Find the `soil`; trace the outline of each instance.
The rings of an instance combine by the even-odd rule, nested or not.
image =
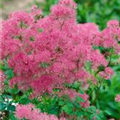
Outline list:
[[[2,0],[2,6],[4,6],[0,9],[2,9],[2,19],[7,19],[10,14],[16,11],[30,11],[30,7],[32,2],[34,1],[32,0]]]

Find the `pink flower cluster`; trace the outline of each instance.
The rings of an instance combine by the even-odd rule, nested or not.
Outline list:
[[[34,105],[30,104],[26,105],[17,105],[16,107],[15,116],[19,119],[24,119],[24,118],[29,120],[65,120],[65,118],[61,118],[59,119],[55,116],[53,115],[49,115],[46,113],[42,113],[37,109],[36,109]]]
[[[120,102],[120,94],[118,94],[115,98],[116,103],[117,102]]]
[[[114,74],[113,70],[109,67],[106,67],[104,71],[100,72],[99,73],[101,77],[108,79],[110,79],[110,77]]]
[[[116,53],[119,53],[120,51],[120,44],[119,46],[118,41],[120,41],[120,28],[119,21],[115,20],[110,20],[107,24],[107,28],[102,31],[101,34],[96,37],[94,41],[96,45],[102,46],[106,48],[114,48]]]
[[[101,73],[102,77],[106,78],[110,78],[113,73],[111,69],[108,66],[109,62],[106,59],[104,55],[100,53],[100,51],[93,48],[93,46],[101,46],[107,48],[113,47],[117,54],[120,50],[120,45],[117,43],[120,39],[120,27],[118,21],[114,20],[108,22],[107,28],[102,31],[99,31],[98,27],[95,23],[78,24],[76,21],[76,4],[71,0],[60,0],[58,4],[53,6],[51,9],[51,13],[47,16],[43,18],[42,16],[42,12],[35,7],[33,7],[31,13],[23,12],[17,12],[12,14],[9,19],[2,22],[2,36],[1,46],[2,50],[1,55],[1,59],[6,59],[9,65],[14,71],[15,76],[9,81],[11,86],[17,85],[21,90],[26,90],[32,87],[33,91],[32,97],[38,96],[44,92],[52,93],[53,88],[57,87],[62,88],[64,87],[64,83],[73,83],[76,81],[80,81],[84,87],[89,86],[87,81],[93,78],[95,80],[94,74],[93,76],[86,70],[85,66],[88,61],[91,62],[92,68],[94,71],[98,71],[99,66],[105,66],[105,73]]]

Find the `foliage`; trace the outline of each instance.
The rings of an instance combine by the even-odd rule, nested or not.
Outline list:
[[[107,27],[101,31],[99,30],[97,25],[93,23],[79,24],[76,21],[76,4],[71,0],[60,0],[58,4],[53,6],[49,15],[43,17],[42,12],[35,6],[32,7],[32,11],[30,13],[20,12],[13,13],[10,18],[2,23],[2,34],[1,49],[2,47],[0,66],[1,87],[2,87],[0,99],[0,110],[5,113],[4,120],[13,120],[21,119],[38,120],[43,117],[46,120],[50,119],[55,120],[66,120],[64,119],[73,120],[107,120],[110,118],[120,119],[120,106],[119,99],[116,100],[116,96],[120,95],[120,80],[119,76],[120,64],[119,60],[120,46],[119,44],[120,40],[120,26],[118,20],[112,20],[107,23]]]

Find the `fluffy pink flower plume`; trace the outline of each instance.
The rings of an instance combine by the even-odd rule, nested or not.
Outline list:
[[[113,70],[109,67],[106,67],[104,71],[100,72],[99,71],[99,75],[101,75],[101,77],[108,79],[110,79],[113,74],[114,74]]]
[[[120,102],[120,94],[118,94],[115,98],[116,103],[117,102]]]
[[[49,115],[46,113],[42,113],[37,109],[36,109],[34,105],[30,104],[26,105],[17,105],[16,108],[15,114],[18,119],[25,119],[23,118],[30,120],[65,120],[65,118],[61,118],[59,119],[54,115]]]
[[[95,50],[92,46],[101,46],[107,48],[113,47],[117,54],[120,50],[120,47],[118,43],[120,39],[120,27],[117,21],[113,20],[108,22],[108,27],[102,31],[99,31],[98,27],[95,23],[78,24],[76,21],[76,4],[71,0],[60,0],[58,4],[53,6],[51,9],[51,13],[47,16],[43,18],[41,17],[42,12],[35,7],[37,6],[33,6],[31,13],[23,12],[18,12],[14,13],[10,16],[8,20],[3,21],[2,26],[2,34],[1,49],[2,49],[1,56],[1,60],[5,59],[8,61],[9,67],[13,69],[15,75],[10,81],[11,86],[17,85],[21,90],[26,90],[32,87],[33,91],[32,96],[38,96],[45,92],[51,93],[55,87],[62,89],[64,87],[64,83],[73,83],[77,81],[81,82],[85,88],[89,87],[87,81],[93,78],[95,82],[95,78],[93,74],[92,77],[86,69],[85,70],[85,65],[88,61],[91,62],[92,68],[94,71],[98,71],[99,66],[104,66],[105,70],[104,73],[98,74],[105,78],[110,78],[113,73],[112,69],[108,67],[109,62],[108,62],[103,54],[101,54],[99,50]]]

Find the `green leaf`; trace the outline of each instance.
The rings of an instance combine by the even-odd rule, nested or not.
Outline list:
[[[59,105],[61,106],[64,105],[64,101],[59,101]]]
[[[92,97],[91,95],[92,99],[92,101],[94,101],[96,97],[95,89],[92,93]]]
[[[15,111],[15,106],[13,105],[9,105],[7,108],[7,110],[11,111]]]
[[[0,62],[0,70],[3,70],[3,66]]]
[[[30,41],[34,41],[36,39],[34,37],[30,37]]]
[[[96,107],[95,106],[91,106],[87,108],[87,111],[95,113],[96,111]]]
[[[70,102],[66,103],[62,108],[62,110],[66,112],[66,113],[71,115],[75,112],[73,112],[73,107],[74,107],[72,103]]]
[[[8,65],[6,61],[4,61],[4,66],[3,64],[2,70],[5,71],[10,69],[8,66]]]
[[[40,67],[46,68],[50,65],[49,64],[45,62],[44,62],[40,64],[42,66]]]
[[[62,110],[69,114],[71,112],[70,108],[66,105],[65,104],[62,108]]]
[[[5,105],[2,101],[0,104],[0,109],[1,111],[5,110],[6,106],[6,103]]]
[[[112,112],[108,109],[104,111],[106,112],[105,113],[109,115],[112,115]]]
[[[10,70],[5,71],[5,75],[7,76],[7,79],[11,79],[14,75],[13,70],[9,69]]]
[[[19,102],[21,104],[26,104],[30,103],[30,100],[26,97],[24,97],[20,99]]]
[[[84,102],[86,101],[82,98],[78,96],[76,96],[77,103],[78,102]]]
[[[10,112],[9,118],[10,117],[9,119],[12,120],[18,120],[15,116],[13,112]]]
[[[43,29],[38,29],[39,34],[40,33],[43,32]]]
[[[9,88],[8,91],[9,93],[14,94],[15,94],[15,95],[19,93],[20,91],[16,85],[15,84],[14,88]]]

